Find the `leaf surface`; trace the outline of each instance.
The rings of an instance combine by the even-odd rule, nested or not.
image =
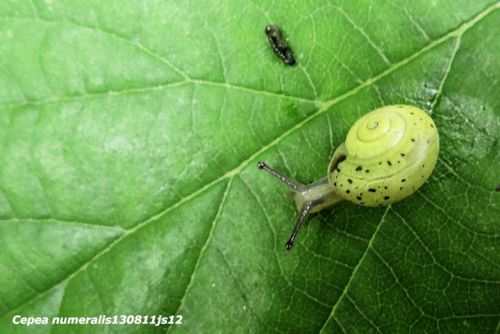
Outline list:
[[[33,0],[0,2],[0,298],[0,332],[75,333],[214,333],[268,333],[436,332],[493,333],[500,328],[499,192],[495,192],[500,168],[500,59],[500,3],[493,1],[309,1],[274,2],[242,1],[80,1]],[[416,194],[387,208],[365,208],[347,202],[313,216],[302,230],[292,253],[283,248],[297,212],[291,200],[283,196],[284,187],[256,169],[255,164],[260,159],[305,183],[323,177],[330,157],[356,119],[377,107],[396,103],[413,104],[430,113],[439,128],[441,148],[438,164],[430,179]],[[11,321],[14,314],[43,316],[184,315],[182,326],[14,326]],[[287,68],[271,51],[263,30],[271,22],[282,27],[295,53],[299,65]]]

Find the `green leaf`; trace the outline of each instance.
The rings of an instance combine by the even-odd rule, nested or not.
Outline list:
[[[0,329],[1,333],[215,333],[298,333],[435,332],[492,333],[499,330],[500,318],[500,193],[494,190],[499,181],[500,156],[500,2],[484,0],[438,1],[170,1],[9,0],[0,2]],[[293,252],[285,252],[284,245],[297,214],[293,202],[283,195],[284,187],[254,167],[260,159],[304,182],[324,177],[329,158],[356,119],[377,107],[396,103],[414,104],[432,114],[440,133],[441,149],[437,167],[428,182],[414,195],[387,208],[365,208],[347,202],[313,215],[300,234]],[[134,325],[21,326],[11,323],[14,316],[183,315],[183,324],[170,326]],[[287,67],[272,53],[263,30],[270,22],[284,29],[299,65]]]

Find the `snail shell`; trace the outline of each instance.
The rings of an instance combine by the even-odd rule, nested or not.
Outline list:
[[[387,205],[399,201],[412,194],[428,179],[436,163],[439,149],[439,136],[434,122],[425,112],[418,108],[406,105],[392,105],[377,109],[365,115],[354,123],[347,135],[345,143],[339,146],[332,158],[328,171],[328,178],[330,184],[338,195],[345,199],[360,205],[369,206]]]

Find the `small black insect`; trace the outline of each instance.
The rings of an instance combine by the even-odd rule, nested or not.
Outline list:
[[[273,25],[269,25],[265,28],[265,32],[268,37],[268,40],[274,52],[285,64],[290,65],[295,65],[296,61],[293,55],[293,53],[290,47],[283,36],[282,32],[279,27]]]

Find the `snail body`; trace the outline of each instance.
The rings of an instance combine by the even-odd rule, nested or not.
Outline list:
[[[305,185],[281,175],[262,162],[258,162],[258,167],[273,175],[290,188],[299,212],[299,216],[293,232],[286,245],[288,250],[292,248],[294,239],[309,213],[316,212],[345,200],[364,206],[383,206],[397,202],[409,196],[422,186],[431,174],[436,164],[439,150],[439,137],[437,129],[431,117],[419,108],[406,105],[390,105],[369,112],[355,122],[349,131],[344,142],[335,151],[329,164],[326,177],[309,185]]]

